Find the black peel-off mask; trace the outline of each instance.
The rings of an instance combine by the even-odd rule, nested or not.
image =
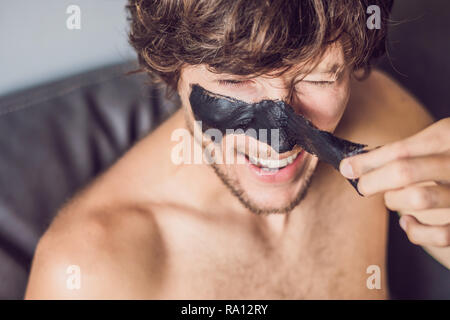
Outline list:
[[[322,161],[329,163],[337,170],[342,159],[358,154],[367,152],[366,145],[351,142],[337,137],[328,132],[320,130],[304,117],[296,113],[290,105],[280,100],[265,100],[255,103],[249,103],[230,97],[211,92],[196,84],[191,84],[191,91],[189,99],[195,119],[202,122],[202,131],[204,132],[209,129],[218,129],[224,136],[227,129],[237,130],[241,129],[247,134],[248,129],[255,129],[250,131],[256,132],[256,139],[268,144],[278,153],[290,151],[297,145],[309,153],[315,155]],[[278,129],[279,141],[272,141],[271,134],[271,129]],[[357,188],[358,179],[347,179],[360,194]],[[259,129],[266,129],[263,138],[260,134]]]

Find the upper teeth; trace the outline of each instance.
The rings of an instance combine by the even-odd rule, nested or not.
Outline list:
[[[279,168],[287,166],[287,165],[292,163],[297,157],[299,153],[300,152],[298,152],[293,155],[286,158],[277,160],[263,159],[250,156],[249,157],[250,162],[256,165],[262,166],[263,167],[267,167],[272,169],[275,168]]]

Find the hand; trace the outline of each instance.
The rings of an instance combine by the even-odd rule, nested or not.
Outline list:
[[[450,248],[450,118],[446,118],[435,123],[418,133],[408,138],[375,149],[366,153],[347,158],[341,161],[340,170],[343,175],[348,178],[359,178],[358,189],[365,197],[383,192],[385,204],[389,209],[400,213],[400,225],[407,234],[410,241],[415,244]],[[432,214],[437,211],[441,214],[439,223],[427,224],[421,223],[415,216],[405,214],[408,212]]]

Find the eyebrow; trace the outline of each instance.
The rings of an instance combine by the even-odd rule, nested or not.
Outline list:
[[[339,63],[334,63],[331,67],[324,69],[320,70],[322,69],[316,70],[319,72],[317,73],[326,74],[330,74],[334,75],[338,74],[344,69],[344,65]]]
[[[338,76],[343,70],[345,66],[344,64],[335,62],[337,63],[332,64],[331,67],[317,70],[318,73],[323,74],[335,76]],[[243,76],[230,74],[222,75],[218,74],[217,76],[216,74],[213,81],[218,82],[224,78],[231,77],[230,79],[235,80],[243,80],[252,79],[252,76]],[[303,73],[300,73],[300,74],[294,77],[295,78],[296,78]],[[235,77],[237,77],[240,79],[235,79]],[[311,73],[315,72],[313,70]]]

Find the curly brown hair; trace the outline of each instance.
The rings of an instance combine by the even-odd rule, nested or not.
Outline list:
[[[176,90],[182,67],[187,64],[191,65],[206,64],[209,71],[247,76],[257,76],[279,70],[274,76],[279,76],[296,64],[317,60],[329,45],[339,40],[343,48],[346,62],[354,70],[363,69],[366,76],[369,72],[372,60],[385,54],[387,28],[393,0],[128,0],[127,8],[130,24],[129,41],[136,51],[140,67],[136,72],[147,72],[153,82],[164,82],[167,86],[169,96]],[[381,29],[371,29],[367,28],[366,21],[369,16],[366,12],[368,5],[378,5],[381,13]]]

